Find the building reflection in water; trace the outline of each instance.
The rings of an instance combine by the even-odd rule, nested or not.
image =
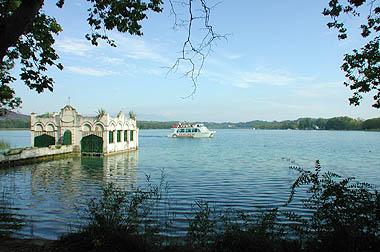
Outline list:
[[[115,183],[118,187],[123,188],[129,188],[133,185],[137,185],[137,175],[138,155],[138,151],[130,151],[132,152],[127,152],[123,154],[113,155],[104,157],[103,160],[104,182],[111,182]]]
[[[64,202],[71,204],[81,198],[93,198],[99,196],[101,189],[105,183],[113,182],[120,188],[126,189],[131,188],[132,185],[136,185],[137,179],[138,151],[125,152],[126,153],[103,157],[73,157],[57,160],[36,164],[30,166],[31,178],[31,196],[40,203],[45,200],[50,200]]]

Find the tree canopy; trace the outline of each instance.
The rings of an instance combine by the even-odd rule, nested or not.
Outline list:
[[[48,15],[42,9],[45,0],[0,0],[0,107],[7,107],[14,108],[20,106],[21,102],[20,98],[15,96],[15,91],[9,86],[17,79],[11,71],[17,63],[20,64],[20,78],[30,89],[41,92],[47,89],[53,91],[54,80],[45,73],[50,65],[62,70],[64,66],[58,62],[59,57],[53,47],[55,40],[54,36],[61,32],[62,28],[57,22],[55,18]],[[101,0],[86,0],[91,7],[87,9],[88,13],[87,23],[91,28],[92,33],[86,34],[86,38],[94,45],[98,45],[99,40],[104,40],[113,47],[115,45],[114,41],[107,36],[105,30],[116,30],[122,33],[128,33],[132,35],[142,35],[142,30],[141,21],[147,18],[147,12],[161,12],[163,4],[161,0],[151,0],[143,2],[139,0],[127,0],[123,1],[113,0],[99,1]],[[58,8],[63,8],[65,0],[57,0],[56,4]]]
[[[365,21],[360,26],[361,37],[366,41],[362,48],[353,50],[350,54],[345,54],[341,68],[345,73],[346,81],[343,83],[352,90],[353,94],[349,101],[351,105],[359,105],[364,93],[374,92],[373,98],[374,102],[372,106],[376,108],[380,108],[380,49],[379,45],[380,41],[379,33],[380,31],[380,8],[378,0],[330,0],[328,7],[323,10],[323,15],[331,17],[332,21],[327,24],[328,27],[337,29],[339,39],[343,40],[348,38],[348,28],[341,19],[346,15],[359,18],[363,15],[366,15]]]

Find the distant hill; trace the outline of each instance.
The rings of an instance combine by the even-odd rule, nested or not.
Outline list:
[[[380,131],[380,118],[374,118],[366,120],[356,119],[348,117],[334,117],[329,119],[319,118],[300,118],[295,120],[275,121],[265,121],[257,120],[246,122],[224,122],[220,123],[212,122],[203,122],[208,128],[213,129],[277,129],[311,130],[373,130]],[[30,116],[15,112],[3,109],[0,109],[0,128],[30,128]],[[173,124],[177,123],[177,121],[151,121],[137,120],[137,126],[141,129],[170,129]]]
[[[257,120],[246,122],[224,122],[220,123],[212,122],[203,122],[208,128],[213,129],[283,129],[306,130],[380,130],[380,118],[376,118],[365,120],[356,119],[348,117],[334,117],[329,119],[319,118],[300,118],[296,120],[274,121],[265,121]],[[169,129],[176,121],[171,121],[162,122],[158,121],[138,121],[137,124],[140,129]]]
[[[30,116],[26,115],[12,111],[2,108],[0,110],[0,120],[13,120],[17,119],[24,120],[28,120]]]
[[[0,128],[29,128],[30,126],[30,116],[19,113],[2,108],[0,108]]]

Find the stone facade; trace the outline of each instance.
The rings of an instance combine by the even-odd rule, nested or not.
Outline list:
[[[136,125],[136,119],[129,118],[120,112],[115,118],[111,117],[106,113],[93,117],[89,117],[81,116],[72,106],[67,105],[58,113],[49,114],[42,116],[38,116],[34,113],[31,114],[31,140],[32,146],[41,147],[47,147],[44,145],[56,144],[71,145],[78,146],[82,154],[108,154],[130,150],[138,148],[138,129]]]

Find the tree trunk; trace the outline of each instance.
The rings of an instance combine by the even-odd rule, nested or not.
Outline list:
[[[0,20],[0,64],[2,64],[4,58],[9,47],[13,46],[17,41],[22,34],[26,31],[27,27],[31,24],[41,8],[43,6],[44,0],[22,0],[22,2],[12,15],[4,18]]]

